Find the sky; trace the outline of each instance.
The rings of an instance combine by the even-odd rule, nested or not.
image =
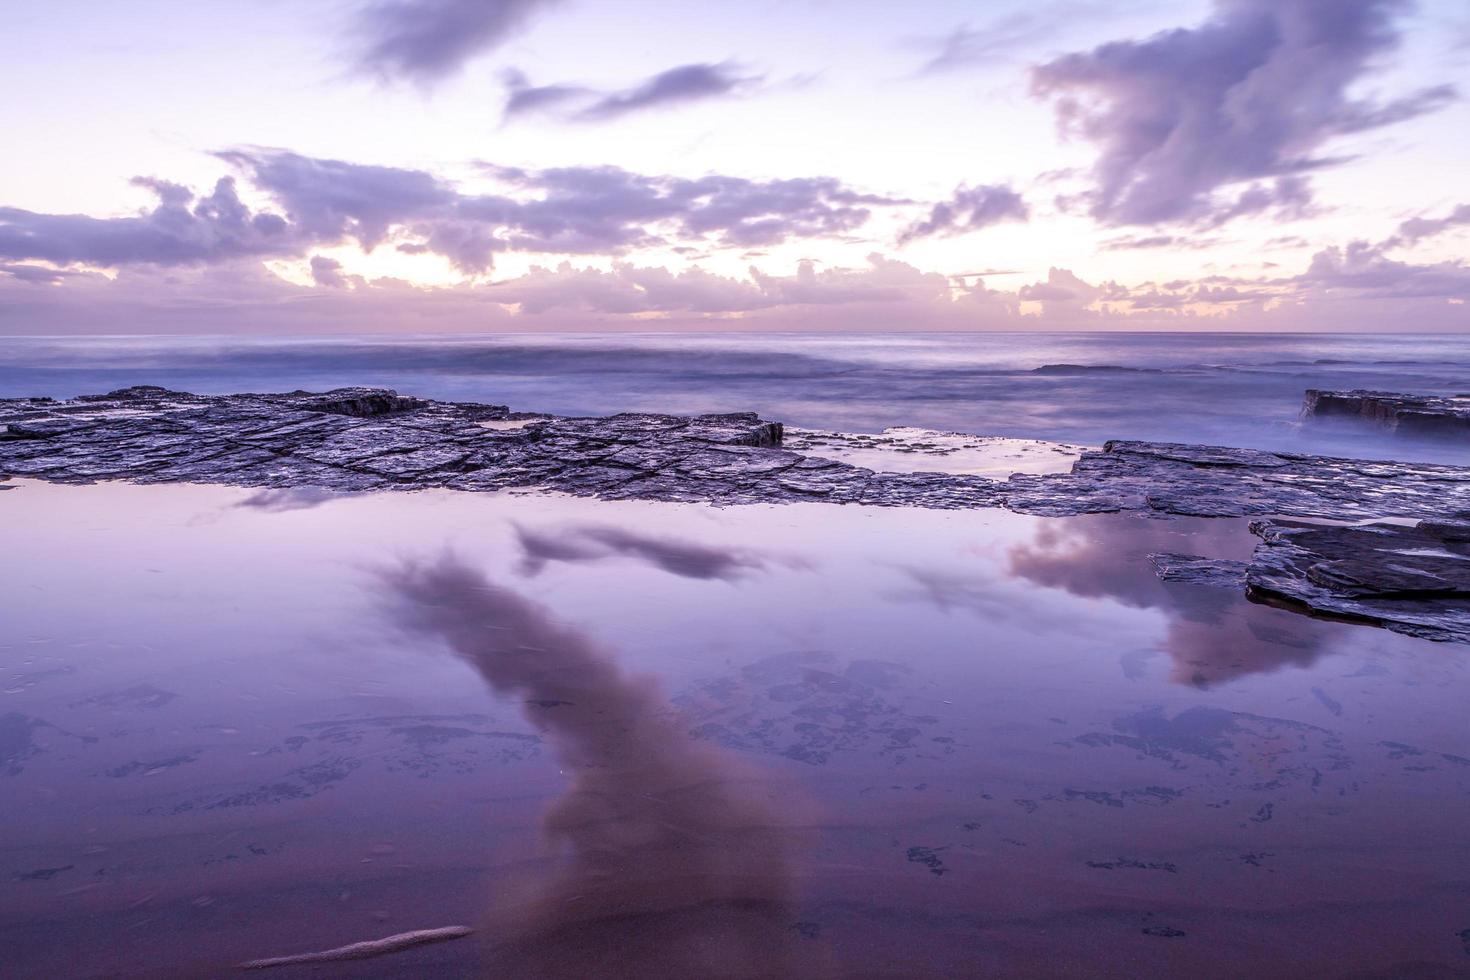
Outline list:
[[[903,4],[870,0],[293,0],[6,0],[0,21],[0,335],[648,330],[793,331],[1063,330],[1470,331],[1470,4],[1462,0],[916,0]]]

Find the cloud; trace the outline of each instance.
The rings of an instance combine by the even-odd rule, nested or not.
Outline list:
[[[731,94],[748,88],[760,81],[760,76],[743,75],[729,62],[720,64],[688,64],[661,72],[632,88],[608,94],[577,114],[575,118],[587,121],[605,121],[632,113]]]
[[[737,65],[726,62],[717,64],[698,63],[679,66],[660,72],[633,86],[619,90],[607,91],[577,84],[532,85],[522,71],[510,70],[503,74],[508,93],[502,119],[506,124],[531,115],[550,115],[563,122],[586,123],[606,122],[639,112],[674,107],[692,102],[747,93],[759,86],[764,76],[742,74]]]
[[[309,267],[312,279],[316,285],[328,288],[344,288],[349,285],[350,277],[345,276],[342,272],[342,266],[340,262],[329,257],[319,255],[315,255],[310,258]]]
[[[533,16],[561,0],[388,0],[363,7],[353,30],[359,49],[357,67],[386,81],[404,80],[424,84],[436,83],[460,71],[469,60],[493,50],[525,26]]]
[[[697,243],[712,238],[721,245],[744,247],[772,245],[794,238],[830,236],[852,232],[866,223],[874,206],[906,204],[907,200],[859,192],[830,177],[757,180],[718,175],[694,178],[639,175],[616,167],[575,167],[534,170],[491,167],[487,171],[517,190],[540,197],[514,204],[505,198],[465,199],[459,210],[467,217],[500,220],[512,225],[507,238],[511,246],[529,251],[564,252],[605,252],[637,245],[668,243],[652,226],[661,222],[670,226],[669,233],[686,243]]]
[[[113,218],[38,213],[0,207],[0,260],[36,260],[113,268],[141,264],[176,266],[220,263],[247,256],[299,259],[318,247],[354,242],[367,252],[390,240],[401,252],[437,254],[466,274],[484,273],[498,251],[614,255],[638,248],[670,245],[747,248],[806,238],[846,235],[867,224],[874,207],[905,204],[907,200],[860,192],[831,177],[756,180],[720,175],[691,178],[639,174],[614,167],[569,167],[537,171],[484,165],[483,170],[505,193],[468,193],[428,171],[379,166],[309,157],[283,150],[248,148],[217,153],[281,210],[252,212],[239,200],[233,177],[221,178],[210,195],[196,200],[186,187],[153,179],[138,180],[159,198],[156,206],[136,216]]]
[[[581,102],[596,97],[597,92],[584,86],[566,84],[532,85],[524,72],[514,69],[509,69],[501,74],[508,93],[502,116],[503,121],[508,123],[521,117],[552,111],[571,102]]]
[[[957,70],[984,67],[1012,61],[1019,53],[1040,43],[1055,41],[1059,26],[1095,18],[1104,8],[1095,3],[1049,3],[1036,9],[1005,15],[977,28],[967,24],[957,27],[947,35],[920,42],[934,52],[920,70],[920,74],[934,74]]]
[[[953,236],[968,233],[1005,221],[1027,221],[1031,212],[1019,193],[1004,185],[982,185],[973,188],[961,186],[950,200],[934,205],[928,217],[908,228],[900,237],[901,243],[932,236]]]
[[[222,177],[210,195],[196,200],[191,192],[178,185],[141,177],[134,183],[147,188],[159,198],[156,206],[135,216],[115,218],[39,213],[11,207],[0,207],[0,259],[41,260],[62,265],[77,263],[101,266],[116,266],[135,263],[178,264],[216,261],[240,257],[288,254],[299,248],[298,234],[282,216],[270,212],[252,213],[240,202],[232,177]]]
[[[186,266],[128,265],[111,274],[0,262],[0,333],[92,333],[101,320],[115,333],[303,333],[424,331],[654,330],[847,331],[1095,329],[1252,330],[1383,330],[1383,323],[1412,322],[1421,330],[1470,330],[1470,268],[1458,260],[1416,264],[1397,255],[1391,240],[1319,249],[1306,268],[1293,275],[1205,277],[1128,285],[1085,278],[1059,265],[1033,281],[1018,276],[1009,288],[992,287],[995,275],[947,276],[875,253],[858,267],[824,267],[805,261],[788,275],[751,267],[742,275],[721,275],[696,265],[678,269],[615,260],[609,269],[579,265],[534,266],[517,277],[434,286],[349,274],[324,255],[297,268],[313,277],[309,284],[284,280],[253,257]]]
[[[698,268],[677,272],[664,268],[618,263],[610,271],[574,267],[567,262],[554,269],[535,267],[523,276],[495,284],[489,289],[501,302],[517,304],[523,313],[538,314],[571,310],[615,314],[662,313],[739,314],[790,306],[872,306],[903,307],[910,304],[948,303],[952,286],[946,276],[923,272],[910,265],[873,255],[867,269],[817,269],[813,263],[802,262],[794,276],[772,276],[751,267],[749,279],[726,278]]]
[[[4,274],[19,282],[52,285],[59,284],[68,278],[83,274],[77,272],[45,266],[26,264],[4,263],[0,265],[0,274]]]
[[[1332,294],[1346,293],[1357,298],[1433,298],[1470,300],[1470,267],[1459,261],[1448,261],[1425,265],[1406,263],[1386,256],[1387,245],[1358,241],[1343,247],[1330,247],[1315,253],[1307,271],[1294,281],[1301,286]]]
[[[1445,216],[1438,218],[1430,218],[1418,217],[1401,222],[1395,237],[1391,240],[1393,244],[1413,245],[1422,240],[1436,236],[1456,226],[1470,225],[1470,204],[1461,204]]]
[[[282,150],[239,149],[219,152],[215,155],[249,175],[253,186],[265,191],[284,208],[289,219],[307,238],[324,241],[356,240],[367,250],[382,242],[391,226],[416,218],[444,214],[461,197],[448,183],[424,171],[369,165],[309,157]]]
[[[1400,39],[1392,19],[1407,6],[1405,0],[1216,0],[1214,17],[1197,27],[1166,31],[1143,40],[1120,40],[1051,60],[1032,69],[1033,92],[1054,101],[1063,129],[1098,145],[1088,202],[1092,216],[1109,225],[1152,224],[1170,221],[1216,223],[1275,207],[1298,213],[1309,197],[1303,174],[1342,161],[1321,154],[1333,137],[1370,130],[1433,111],[1456,97],[1451,86],[1430,87],[1384,104],[1355,98],[1348,93]],[[1232,199],[1219,194],[1241,184],[1248,185]]]

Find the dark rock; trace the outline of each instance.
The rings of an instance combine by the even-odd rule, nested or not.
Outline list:
[[[1173,553],[1155,553],[1148,556],[1159,578],[1167,582],[1220,587],[1239,587],[1245,583],[1247,566],[1244,562],[1222,559],[1211,559],[1198,556]]]
[[[200,396],[154,387],[137,387],[68,402],[0,399],[0,474],[76,483],[116,479],[150,482],[210,482],[270,488],[312,486],[336,490],[445,487],[469,491],[538,486],[585,495],[730,504],[813,500],[948,509],[1000,506],[1045,517],[1120,511],[1202,516],[1290,516],[1342,520],[1407,517],[1452,524],[1445,534],[1470,536],[1470,468],[1339,459],[1216,447],[1118,441],[1084,454],[1068,474],[1016,474],[1006,481],[950,472],[881,473],[780,448],[782,426],[749,413],[683,417],[637,413],[598,418],[563,418],[515,413],[519,427],[486,426],[513,418],[505,406],[438,402],[401,396],[391,390],[354,388],[324,393]]]
[[[1445,397],[1413,395],[1363,390],[1331,391],[1307,389],[1302,414],[1304,419],[1358,419],[1388,431],[1408,436],[1459,439],[1470,438],[1470,395],[1458,395]]]
[[[293,406],[309,411],[356,417],[371,417],[426,407],[430,403],[413,397],[401,396],[391,390],[364,388],[344,388],[333,390],[317,397],[305,392],[291,393],[295,398]]]
[[[1456,531],[1445,533],[1441,522],[1424,521],[1412,526],[1388,523],[1336,526],[1281,520],[1255,521],[1250,528],[1262,538],[1247,572],[1247,594],[1254,599],[1302,609],[1316,615],[1374,624],[1398,632],[1433,640],[1470,642],[1470,544]]]

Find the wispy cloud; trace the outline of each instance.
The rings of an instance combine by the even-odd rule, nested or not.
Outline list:
[[[629,115],[751,93],[761,85],[764,76],[745,73],[732,62],[715,64],[695,63],[667,69],[624,89],[604,90],[578,84],[564,83],[532,86],[522,73],[513,70],[504,74],[508,92],[503,118],[507,123],[531,115],[550,115],[564,122],[590,123],[611,121]]]

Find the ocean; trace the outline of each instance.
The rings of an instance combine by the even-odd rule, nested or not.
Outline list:
[[[1300,425],[1300,410],[1305,388],[1358,388],[1432,394],[1470,392],[1470,337],[1450,335],[1276,335],[1196,333],[784,334],[649,334],[598,334],[294,338],[154,337],[16,337],[0,340],[0,397],[43,395],[62,398],[138,384],[153,384],[201,393],[319,389],[350,385],[379,385],[426,397],[507,404],[514,409],[576,415],[653,411],[681,414],[748,410],[798,427],[874,433],[895,426],[1097,445],[1111,438],[1187,442],[1374,458],[1470,463],[1465,448],[1387,437],[1358,426]]]

